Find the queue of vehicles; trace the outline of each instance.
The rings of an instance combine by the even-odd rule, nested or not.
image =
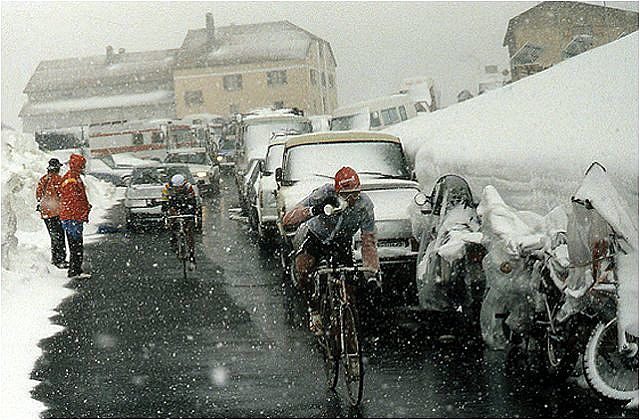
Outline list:
[[[584,234],[556,228],[521,243],[491,233],[492,225],[480,223],[492,218],[485,208],[479,209],[466,180],[454,174],[445,174],[435,182],[430,196],[422,193],[406,161],[400,140],[396,137],[373,131],[336,131],[305,133],[279,132],[265,130],[262,139],[252,139],[251,158],[243,162],[240,200],[261,245],[277,244],[286,283],[292,281],[291,239],[295,232],[287,231],[282,224],[283,215],[314,189],[332,180],[337,169],[347,164],[359,172],[362,186],[374,203],[383,294],[399,297],[399,304],[420,311],[446,312],[459,317],[469,328],[464,333],[482,337],[489,346],[495,347],[496,339],[509,350],[508,364],[514,357],[521,363],[534,356],[542,362],[535,365],[535,371],[556,378],[565,377],[573,372],[580,357],[589,384],[600,394],[611,399],[628,400],[638,396],[638,343],[637,324],[623,325],[616,319],[619,282],[619,260],[629,254],[638,254],[615,228],[616,221],[625,219],[618,213],[611,215],[608,245],[599,245],[598,241],[583,245],[585,256],[599,255],[603,262],[593,262],[593,267],[581,275],[589,283],[581,289],[584,296],[575,304],[576,296],[567,292],[569,283],[575,280],[567,255],[576,255],[565,237],[583,238]],[[359,260],[359,234],[352,242],[355,260]],[[503,210],[495,212],[498,219],[511,217]],[[240,143],[236,153],[248,155],[248,150]],[[393,271],[402,273],[391,282]],[[483,195],[484,207],[491,200]],[[608,198],[594,197],[601,203]],[[587,200],[587,209],[595,209]]]

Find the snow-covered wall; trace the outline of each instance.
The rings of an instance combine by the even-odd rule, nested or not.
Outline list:
[[[520,209],[533,210],[544,214],[556,205],[566,202],[579,186],[585,171],[592,161],[596,160],[602,163],[616,182],[616,186],[637,213],[638,203],[638,32],[611,43],[592,50],[556,65],[550,69],[437,112],[417,117],[384,130],[400,137],[410,157],[414,161],[419,181],[428,193],[437,177],[446,173],[456,173],[468,179],[477,200],[485,185],[494,185],[508,204]]]

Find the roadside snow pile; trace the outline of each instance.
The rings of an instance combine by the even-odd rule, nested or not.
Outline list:
[[[602,163],[613,177],[619,190],[634,210],[638,208],[638,32],[558,64],[550,69],[440,111],[414,118],[385,130],[401,138],[409,156],[414,161],[418,178],[426,191],[430,191],[436,178],[447,173],[455,173],[466,178],[477,197],[486,185],[494,185],[508,203],[517,208],[533,210],[544,214],[557,205],[566,202],[577,189],[587,167],[594,161]]]
[[[59,331],[60,327],[51,324],[47,319],[55,314],[53,310],[61,300],[73,292],[62,286],[68,281],[65,270],[59,270],[50,264],[50,240],[44,224],[36,211],[35,189],[39,179],[46,171],[47,163],[51,156],[39,150],[32,136],[24,135],[15,131],[2,129],[2,249],[1,308],[2,320],[2,366],[3,377],[1,393],[3,397],[1,418],[38,418],[44,406],[30,397],[30,391],[38,382],[29,379],[31,371],[41,352],[37,345],[40,340]],[[85,227],[85,236],[95,233],[97,228],[96,223],[102,219],[107,208],[113,204],[115,187],[91,177],[86,177],[85,182],[89,199],[93,206],[90,217],[92,222]]]

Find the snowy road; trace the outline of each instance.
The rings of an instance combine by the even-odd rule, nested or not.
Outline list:
[[[204,234],[197,240],[198,270],[186,284],[177,261],[168,250],[166,234],[153,230],[135,233],[122,232],[105,235],[104,241],[86,246],[93,278],[67,285],[77,292],[61,303],[54,321],[67,329],[41,343],[44,353],[33,373],[33,378],[42,381],[34,390],[34,397],[49,406],[43,417],[120,417],[310,417],[609,417],[622,415],[621,407],[597,401],[592,393],[573,384],[551,385],[505,376],[503,354],[486,350],[481,344],[440,343],[423,330],[415,334],[391,322],[382,325],[378,333],[369,332],[365,340],[366,371],[364,403],[359,411],[349,411],[339,383],[337,395],[324,392],[321,359],[310,333],[296,325],[297,318],[281,285],[281,276],[275,254],[259,252],[242,224],[228,219],[228,209],[236,206],[236,193],[231,186],[218,198],[206,202]],[[110,216],[112,224],[122,223],[122,208],[118,205]],[[231,178],[225,178],[225,185],[232,185]]]

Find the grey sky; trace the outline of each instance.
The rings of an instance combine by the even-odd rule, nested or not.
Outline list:
[[[209,11],[213,13],[216,25],[242,24],[286,19],[330,42],[337,61],[338,100],[341,105],[396,91],[403,77],[428,76],[434,78],[440,87],[445,104],[453,103],[459,90],[468,89],[475,93],[485,64],[507,65],[508,55],[502,43],[509,19],[538,2],[220,2],[1,2],[2,50],[2,121],[17,128],[22,126],[17,114],[27,97],[21,93],[40,60],[104,54],[106,44],[132,51],[178,48],[188,29],[204,28],[204,14]],[[637,2],[606,2],[611,6],[638,11]]]

